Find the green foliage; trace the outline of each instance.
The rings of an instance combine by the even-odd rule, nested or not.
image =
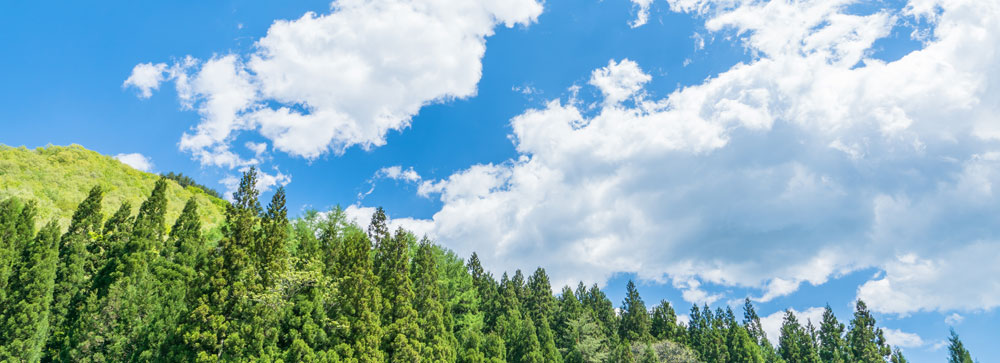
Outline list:
[[[824,363],[846,363],[849,357],[845,345],[843,337],[845,328],[843,324],[838,321],[829,305],[825,307],[819,333],[819,345],[818,349],[820,358]]]
[[[952,328],[950,331],[948,351],[949,353],[948,363],[972,363],[973,360],[969,351],[965,348],[958,335]]]
[[[429,362],[529,362],[533,363],[622,362],[906,362],[899,349],[890,350],[872,315],[860,300],[847,332],[828,307],[818,330],[787,312],[776,351],[767,339],[753,305],[746,299],[742,324],[731,309],[692,306],[688,325],[678,324],[675,308],[663,300],[649,312],[632,281],[626,285],[626,296],[619,311],[597,286],[565,287],[553,297],[549,278],[542,267],[526,278],[520,269],[495,281],[474,252],[467,262],[448,250],[401,229],[390,235],[384,210],[378,209],[367,229],[349,222],[339,207],[325,213],[310,211],[297,220],[288,221],[284,190],[279,188],[266,208],[261,208],[255,170],[251,168],[242,178],[225,215],[217,243],[207,238],[200,195],[189,196],[177,218],[171,219],[171,182],[165,178],[155,182],[133,217],[131,202],[125,199],[107,219],[102,210],[111,189],[103,185],[92,187],[71,214],[66,232],[61,235],[56,218],[35,234],[39,209],[34,202],[14,198],[0,199],[0,361],[104,361]],[[953,362],[971,362],[971,356],[953,331],[950,350]]]
[[[0,360],[36,362],[40,360],[49,330],[49,304],[52,299],[54,284],[59,228],[56,222],[52,221],[43,228],[36,237],[21,241],[20,256],[14,267],[14,272],[9,283],[10,299],[3,306],[2,320],[0,326]],[[34,221],[29,220],[20,221],[33,226]]]
[[[626,286],[626,296],[623,302],[621,310],[622,311],[618,334],[621,339],[629,343],[636,342],[645,342],[651,340],[649,315],[645,305],[638,293],[634,283],[630,280]]]
[[[846,336],[846,341],[848,353],[850,357],[849,361],[854,362],[868,363],[883,362],[888,358],[891,353],[889,346],[886,343],[885,338],[881,329],[876,327],[876,323],[874,318],[863,301],[859,300],[856,303],[856,309]]]
[[[104,193],[102,207],[107,210],[115,210],[126,200],[133,206],[139,205],[151,192],[159,176],[134,169],[109,156],[105,156],[77,145],[65,146],[49,146],[32,150],[22,147],[17,148],[0,145],[0,200],[16,197],[22,200],[33,200],[38,203],[39,219],[43,221],[55,217],[62,226],[68,225],[78,203],[85,198],[97,182]],[[186,201],[194,197],[200,209],[202,226],[207,230],[221,226],[226,202],[195,188],[186,188],[172,180],[167,182],[167,220],[175,220],[180,213]]]
[[[196,189],[192,192],[201,192],[218,199],[223,199],[220,193],[213,189],[198,183],[193,179],[180,173],[167,172],[169,173],[159,175],[163,178],[177,182],[180,187],[187,189]]]
[[[785,361],[792,362],[820,363],[820,358],[816,350],[815,343],[806,328],[802,327],[791,310],[786,310],[779,339],[779,346],[778,351],[780,355]]]

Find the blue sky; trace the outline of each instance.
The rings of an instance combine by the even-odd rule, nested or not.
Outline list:
[[[1000,303],[998,223],[1000,210],[991,186],[1000,179],[998,70],[1000,5],[993,1],[793,1],[772,3],[701,0],[377,1],[299,2],[111,2],[95,5],[13,1],[0,14],[0,118],[4,125],[0,144],[35,146],[77,143],[155,172],[180,171],[222,191],[240,170],[254,164],[267,174],[264,191],[285,183],[293,212],[342,206],[362,221],[374,206],[385,206],[395,223],[425,234],[464,255],[476,250],[493,271],[546,267],[555,281],[601,283],[616,303],[622,298],[625,281],[636,278],[647,304],[666,298],[685,311],[693,302],[723,306],[750,295],[765,316],[791,308],[808,316],[828,302],[846,323],[854,298],[865,298],[912,362],[943,361],[946,353],[939,345],[952,325],[979,361],[998,361],[996,308]]]

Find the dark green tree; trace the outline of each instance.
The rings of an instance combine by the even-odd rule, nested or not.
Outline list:
[[[382,348],[390,362],[413,362],[419,360],[419,354],[421,350],[422,331],[418,328],[417,313],[413,306],[414,294],[410,277],[410,272],[408,243],[412,236],[403,230],[399,228],[393,237],[385,239],[376,245],[375,256],[375,273],[378,277],[380,292],[384,303],[380,322],[386,327]],[[380,221],[373,219],[373,225]]]
[[[669,302],[665,300],[661,300],[660,304],[654,307],[650,319],[650,332],[653,338],[657,340],[669,340],[677,342],[683,342],[685,333],[682,328],[678,325],[675,311]]]
[[[53,294],[59,232],[58,224],[52,221],[39,232],[36,238],[25,241],[9,285],[11,299],[3,308],[3,320],[0,325],[0,360],[34,362],[40,361],[49,331],[49,307]],[[21,220],[33,226],[33,219]]]
[[[867,363],[884,362],[890,355],[891,351],[885,340],[882,330],[876,326],[876,322],[874,318],[863,301],[859,300],[856,303],[856,309],[846,336],[846,342],[847,350],[850,356],[849,361],[854,362]]]
[[[103,198],[103,189],[95,186],[77,207],[67,231],[62,237],[59,245],[58,262],[51,314],[52,331],[47,344],[47,356],[56,357],[64,354],[69,343],[70,326],[74,326],[88,292],[90,281],[95,273],[101,266],[94,266],[95,260],[90,253],[90,248],[92,233],[99,233],[101,220],[101,202]]]
[[[621,318],[619,328],[619,337],[626,342],[647,342],[651,339],[650,332],[650,327],[649,314],[644,303],[639,294],[634,283],[630,280],[626,286],[626,294],[621,309]]]
[[[452,331],[445,326],[445,309],[441,302],[441,295],[438,283],[438,271],[434,254],[434,248],[428,240],[424,239],[420,243],[415,256],[412,270],[415,293],[414,307],[419,317],[419,326],[423,333],[421,343],[422,347],[421,356],[424,360],[432,362],[455,361],[457,341]],[[473,350],[467,353],[466,360],[477,360],[482,353],[478,353],[478,340],[482,338],[477,335]]]
[[[261,236],[255,240],[257,244],[254,249],[254,254],[257,261],[257,269],[260,273],[261,281],[265,288],[273,286],[278,277],[284,275],[287,264],[288,253],[286,245],[289,235],[289,223],[287,215],[285,192],[284,187],[279,187],[269,203],[261,221]]]
[[[844,334],[845,326],[837,320],[830,306],[826,305],[819,331],[819,355],[821,360],[826,363],[845,363],[848,357],[843,336]]]
[[[820,363],[819,356],[814,347],[814,343],[806,328],[802,327],[791,310],[786,310],[781,329],[778,351],[782,358],[788,362],[797,362]]]
[[[380,362],[387,359],[380,347],[383,334],[380,318],[382,307],[382,299],[378,288],[376,275],[373,271],[369,239],[360,231],[349,230],[345,232],[344,245],[339,249],[338,266],[339,295],[335,304],[337,311],[331,315],[337,317],[339,325],[344,327],[340,332],[339,341],[343,345],[339,350],[343,352],[350,352],[351,358],[363,363]],[[344,353],[342,358],[349,358]]]
[[[965,348],[958,335],[952,328],[950,331],[948,351],[949,353],[948,363],[973,363],[973,360],[969,351]]]

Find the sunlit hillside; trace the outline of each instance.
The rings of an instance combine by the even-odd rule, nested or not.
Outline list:
[[[45,223],[52,217],[58,218],[62,227],[67,226],[74,210],[93,186],[99,184],[106,189],[102,207],[106,216],[117,210],[123,201],[130,201],[134,213],[151,192],[158,175],[137,170],[113,158],[74,144],[70,146],[51,146],[33,149],[0,145],[0,201],[12,196],[27,200],[35,200],[39,207],[39,223]],[[182,187],[174,181],[169,181],[167,222],[177,218],[188,199],[194,196],[198,202],[203,229],[210,230],[221,223],[226,202],[207,194],[197,187]]]

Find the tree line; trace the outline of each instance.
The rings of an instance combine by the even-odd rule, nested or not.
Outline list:
[[[538,268],[528,277],[519,270],[496,278],[482,267],[475,252],[466,262],[450,251],[401,229],[390,232],[383,209],[378,209],[366,229],[349,222],[339,207],[327,213],[309,212],[295,221],[288,220],[284,189],[279,187],[266,207],[261,207],[254,169],[244,174],[227,210],[219,241],[208,241],[202,233],[196,202],[191,199],[168,229],[164,178],[160,179],[135,214],[127,201],[106,218],[101,206],[104,189],[96,186],[79,205],[65,232],[53,220],[36,231],[36,204],[12,198],[0,202],[0,361],[51,362],[158,361],[411,362],[790,362],[907,362],[899,349],[891,349],[867,306],[860,300],[848,325],[839,322],[828,305],[819,326],[799,321],[792,311],[786,311],[777,345],[770,343],[749,298],[739,319],[732,309],[692,306],[687,324],[679,322],[673,306],[665,300],[648,309],[631,280],[619,309],[597,286],[565,287],[555,295],[544,269]],[[949,362],[973,361],[956,334],[952,331]]]

